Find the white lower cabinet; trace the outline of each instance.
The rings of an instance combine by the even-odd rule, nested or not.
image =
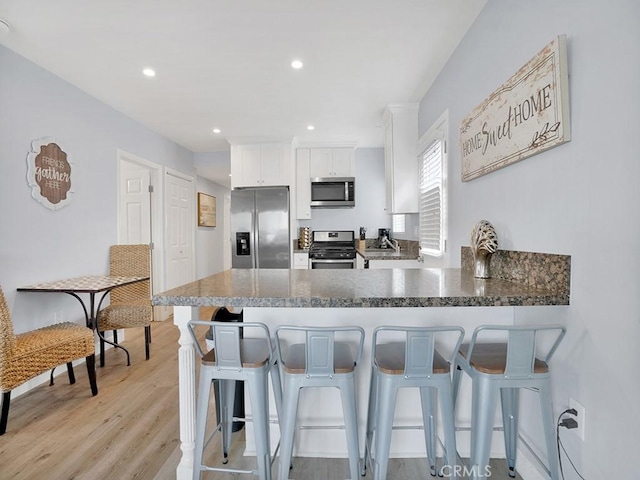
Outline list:
[[[360,255],[356,255],[356,269],[364,269],[365,267],[365,258]]]
[[[293,269],[309,269],[309,256],[308,252],[294,252],[293,257]]]

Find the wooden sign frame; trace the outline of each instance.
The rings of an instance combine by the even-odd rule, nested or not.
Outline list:
[[[462,181],[468,181],[569,141],[571,137],[570,126],[566,35],[560,35],[547,45],[516,73],[462,120],[460,128],[460,142],[462,165]]]
[[[31,142],[31,150],[27,156],[27,181],[33,198],[45,207],[55,211],[69,204],[74,193],[73,174],[75,170],[72,163],[68,161],[69,153],[52,137],[45,137]]]

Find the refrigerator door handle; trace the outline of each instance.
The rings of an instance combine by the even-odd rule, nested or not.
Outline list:
[[[259,247],[259,212],[257,206],[257,201],[254,194],[254,201],[253,222],[252,241],[253,253],[254,251],[253,259],[254,261],[253,268],[258,268],[260,264]]]

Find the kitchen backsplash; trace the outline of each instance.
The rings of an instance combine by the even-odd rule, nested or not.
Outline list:
[[[524,283],[536,288],[547,289],[569,294],[570,290],[571,256],[567,255],[502,250],[498,250],[492,255],[490,267],[492,277]],[[473,256],[470,246],[461,246],[461,269],[466,270],[474,270]]]
[[[394,240],[397,240],[400,247],[401,252],[418,255],[419,251],[419,245],[418,241],[410,240],[405,240],[394,238]],[[378,243],[377,238],[368,238],[365,240],[367,249],[378,248]]]

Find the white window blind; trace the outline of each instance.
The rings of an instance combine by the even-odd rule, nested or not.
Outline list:
[[[428,146],[422,155],[420,163],[419,215],[420,245],[423,252],[427,254],[441,256],[444,252],[443,217],[443,167],[444,141],[436,140]]]

